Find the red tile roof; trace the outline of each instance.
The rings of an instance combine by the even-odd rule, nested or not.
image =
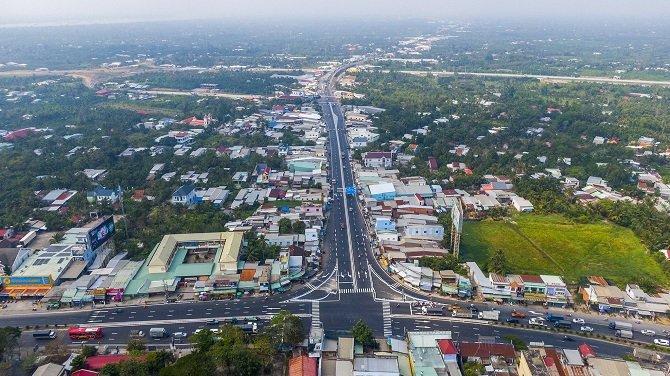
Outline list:
[[[86,358],[85,363],[85,368],[92,370],[98,370],[102,369],[105,365],[110,364],[116,364],[121,362],[129,358],[129,356],[120,354],[118,355],[99,355],[93,356]]]
[[[454,344],[451,340],[442,339],[437,341],[438,346],[443,355],[453,355],[458,354],[458,352]]]
[[[523,282],[534,283],[542,284],[544,283],[542,279],[539,275],[520,275],[520,276],[523,281]]]
[[[300,356],[294,357],[289,360],[289,376],[317,376],[317,363],[315,358],[311,358],[306,355],[302,355]]]
[[[471,342],[460,342],[459,347],[460,353],[463,358],[475,357],[482,358],[489,358],[492,356],[503,356],[507,358],[514,358],[516,355],[514,348],[511,344],[507,344]]]

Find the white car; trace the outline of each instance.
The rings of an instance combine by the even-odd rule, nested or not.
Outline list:
[[[185,332],[175,332],[174,334],[173,332],[173,337],[176,338],[185,338],[189,335]]]
[[[592,327],[586,326],[581,326],[580,329],[580,331],[585,332],[593,332],[594,329]]]
[[[529,320],[529,325],[543,326],[547,326],[546,325],[542,320],[536,320],[536,318],[532,318],[530,319]]]
[[[544,314],[534,311],[533,312],[532,310],[527,312],[531,315],[539,316],[541,316]]]
[[[664,339],[654,339],[654,344],[664,346],[670,346],[670,340]]]
[[[657,333],[655,331],[646,329],[640,330],[641,334],[649,336],[653,336]]]
[[[579,324],[584,324],[585,322],[585,320],[581,318],[575,318],[571,321],[574,323]]]

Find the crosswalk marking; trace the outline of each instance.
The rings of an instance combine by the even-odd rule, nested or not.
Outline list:
[[[386,338],[392,336],[392,328],[391,309],[390,304],[388,301],[384,301],[383,304],[383,329],[384,337]]]
[[[312,320],[311,323],[312,327],[319,327],[320,325],[320,319],[319,302],[314,300],[311,304],[312,307],[311,312],[312,316]]]
[[[340,289],[339,292],[343,294],[363,293],[371,293],[373,292],[373,288],[360,288],[356,289]]]

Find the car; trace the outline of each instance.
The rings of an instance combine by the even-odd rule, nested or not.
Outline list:
[[[662,346],[670,346],[670,340],[657,338],[653,340],[654,344]]]
[[[175,332],[174,334],[173,332],[173,337],[177,339],[182,338],[186,338],[188,335],[188,333],[184,332]]]
[[[515,318],[510,318],[506,320],[507,323],[511,323],[516,324],[520,323],[519,319]]]
[[[219,325],[220,321],[217,319],[209,319],[204,322],[208,325]]]
[[[529,325],[544,326],[548,326],[541,320],[536,320],[536,318],[533,318],[529,319]]]
[[[511,316],[515,318],[519,318],[522,319],[527,317],[527,315],[523,312],[521,311],[513,310],[511,314]]]
[[[578,324],[584,324],[585,322],[585,320],[581,318],[576,318],[572,319],[572,322]]]
[[[563,336],[562,339],[562,341],[573,342],[574,340],[575,339],[569,336]]]
[[[653,336],[657,333],[655,331],[646,329],[644,329],[639,332],[644,335]]]
[[[144,337],[144,332],[141,330],[131,330],[129,334],[129,335],[131,338],[135,338]]]
[[[580,329],[580,331],[585,332],[593,332],[594,329],[592,327],[586,326],[581,326]]]
[[[527,312],[531,315],[537,316],[541,316],[543,315],[542,313],[530,310],[530,311]]]
[[[220,332],[219,329],[200,328],[199,328],[194,331],[194,334],[198,334],[200,332],[204,330],[208,330],[214,334],[218,334]]]

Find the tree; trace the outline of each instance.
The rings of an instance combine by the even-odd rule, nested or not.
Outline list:
[[[180,358],[173,364],[160,370],[159,375],[162,376],[181,376],[185,375],[192,376],[210,376],[216,374],[216,368],[211,357],[207,353],[198,351],[187,355]]]
[[[146,355],[145,360],[147,366],[148,374],[155,375],[159,374],[160,370],[166,367],[174,362],[175,358],[172,352],[161,350],[159,351],[154,351],[150,352]]]
[[[210,330],[206,329],[207,330],[202,330],[190,337],[190,342],[193,344],[196,351],[204,353],[208,352],[211,349],[215,342],[214,335]]]
[[[464,376],[479,376],[484,374],[485,370],[484,366],[480,363],[472,361],[469,361],[463,364],[464,373]]]
[[[370,327],[363,321],[359,319],[352,328],[352,334],[354,338],[355,343],[361,345],[366,349],[377,348],[377,343],[374,339],[373,333]]]
[[[10,327],[0,328],[0,361],[4,360],[9,355],[13,352],[14,348],[18,345],[18,339],[20,338],[21,332],[20,328]]]
[[[299,220],[292,224],[292,232],[295,234],[302,234],[305,232],[306,226],[304,222],[300,220]]]
[[[287,345],[295,345],[303,341],[305,335],[304,334],[303,327],[299,317],[294,315],[288,311],[284,310],[280,310],[271,320],[269,325],[266,330],[266,332],[276,346]]]
[[[274,359],[276,355],[276,348],[273,343],[271,338],[266,335],[261,335],[256,337],[253,343],[253,348],[254,352],[264,368],[268,368],[274,363]]]
[[[235,371],[231,374],[242,376],[254,376],[258,375],[261,368],[261,363],[258,358],[251,350],[246,348],[242,348],[237,350],[234,354],[232,361],[232,366]]]
[[[81,354],[83,356],[86,358],[91,356],[95,356],[97,353],[97,348],[94,346],[88,345],[86,345],[82,347]]]
[[[278,223],[279,229],[279,233],[282,234],[287,234],[291,233],[292,229],[291,219],[287,218],[281,218]]]
[[[127,347],[127,351],[132,354],[138,354],[144,352],[146,349],[146,342],[140,339],[132,339],[128,342]]]
[[[498,249],[491,256],[488,263],[488,271],[491,273],[505,274],[507,270],[507,261],[505,253],[502,250]]]
[[[528,348],[526,344],[523,340],[518,337],[514,335],[505,335],[503,338],[506,340],[511,342],[517,352],[518,351],[527,350]]]
[[[73,358],[72,363],[71,361],[72,370],[78,370],[83,368],[85,363],[85,358],[81,353]]]
[[[239,327],[231,325],[224,325],[221,329],[219,336],[219,340],[215,343],[210,352],[214,358],[226,368],[232,368],[236,354],[246,347],[246,337],[243,331]]]
[[[64,233],[62,232],[57,232],[51,237],[52,238],[48,241],[52,244],[58,243],[63,240],[64,236]]]

